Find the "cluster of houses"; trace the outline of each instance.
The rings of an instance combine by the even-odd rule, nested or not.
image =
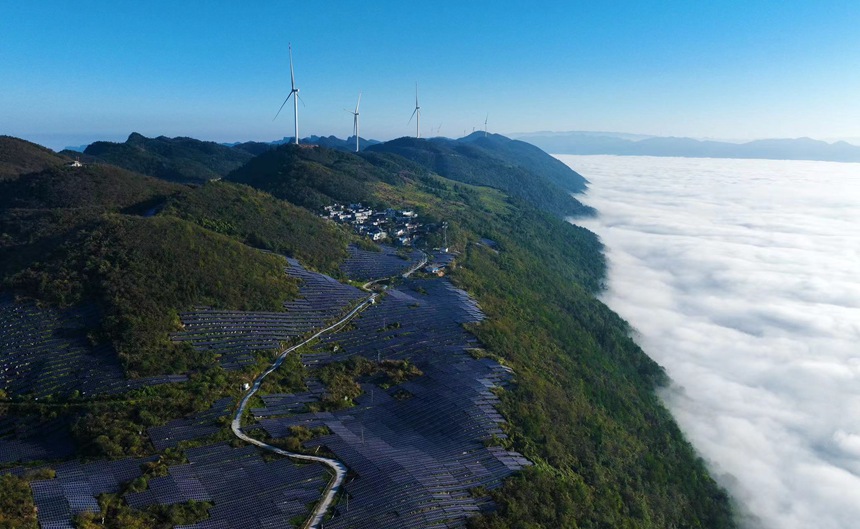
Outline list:
[[[323,217],[329,218],[339,223],[351,225],[356,233],[369,237],[375,241],[383,241],[403,246],[412,246],[422,232],[422,224],[418,222],[416,212],[409,210],[398,210],[390,209],[376,211],[359,203],[346,205],[336,204],[324,207]]]

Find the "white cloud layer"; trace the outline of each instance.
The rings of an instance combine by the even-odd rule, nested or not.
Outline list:
[[[665,368],[675,383],[663,396],[684,431],[712,468],[713,473],[742,506],[745,526],[773,529],[844,529],[860,527],[860,164],[814,162],[595,156],[558,156],[592,182],[584,201],[600,211],[599,218],[579,223],[599,234],[606,246],[611,271],[604,301],[638,329],[637,342]]]

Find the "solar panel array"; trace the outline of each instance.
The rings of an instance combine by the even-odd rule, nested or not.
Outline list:
[[[349,510],[343,501],[326,528],[464,527],[466,518],[488,504],[489,500],[473,498],[468,489],[478,486],[496,488],[505,477],[530,464],[522,455],[495,446],[485,447],[485,441],[493,437],[504,438],[501,415],[496,410],[498,399],[491,389],[506,383],[510,376],[509,370],[491,359],[475,360],[468,349],[479,346],[474,337],[463,329],[463,323],[480,321],[484,316],[473,299],[444,279],[408,280],[354,320],[352,329],[324,337],[314,353],[302,357],[311,368],[358,354],[372,360],[403,359],[416,365],[424,375],[385,390],[365,383],[355,408],[332,412],[305,413],[276,417],[297,409],[282,406],[320,397],[318,392],[309,391],[289,398],[278,395],[263,400],[274,409],[253,410],[261,418],[260,425],[275,438],[287,436],[292,425],[327,426],[332,433],[305,443],[306,447],[325,446],[357,476],[343,486],[349,497]],[[334,343],[341,345],[337,353],[332,353]]]
[[[398,254],[398,249],[387,245],[381,245],[381,252],[375,252],[361,249],[354,245],[348,247],[349,255],[345,262],[341,265],[341,270],[348,278],[356,280],[376,280],[396,276],[404,273],[421,262],[423,255],[420,251],[413,249],[400,248],[400,252],[405,252],[406,260]]]
[[[67,421],[61,418],[49,420],[45,420],[32,416],[19,416],[7,415],[0,418],[0,464],[45,460],[62,459],[72,456],[75,452],[75,444],[70,434]]]
[[[63,310],[39,307],[35,302],[16,302],[7,294],[0,297],[0,387],[10,395],[28,394],[38,399],[52,394],[66,397],[76,390],[86,397],[101,394],[114,394],[148,385],[188,380],[184,375],[153,377],[137,379],[126,379],[113,349],[107,345],[93,347],[86,338],[86,332],[98,323],[98,314],[94,307]]]
[[[72,520],[74,516],[87,511],[96,512],[100,510],[96,496],[105,493],[120,493],[122,483],[130,481],[142,475],[141,465],[156,458],[130,459],[112,461],[98,461],[90,463],[82,463],[75,461],[61,464],[55,467],[56,479],[31,481],[30,485],[38,512],[38,519],[41,529],[73,529]]]
[[[451,264],[459,254],[456,252],[447,252],[438,250],[430,253],[428,262],[442,265],[447,266]]]
[[[162,426],[151,427],[147,430],[152,443],[158,451],[177,446],[182,441],[192,440],[215,434],[221,429],[217,422],[220,417],[229,415],[230,408],[233,402],[231,398],[225,397],[215,402],[210,409],[189,418],[173,420]]]
[[[223,443],[185,451],[189,464],[169,467],[167,476],[152,478],[146,491],[128,494],[124,497],[130,506],[140,509],[157,503],[167,505],[192,500],[213,502],[208,519],[196,524],[179,526],[175,529],[253,529],[273,527],[293,527],[292,519],[309,515],[308,505],[319,500],[321,490],[329,480],[325,467],[319,464],[296,464],[287,459],[264,462],[257,448],[250,446],[234,449]]]
[[[195,349],[219,355],[221,364],[225,369],[240,369],[254,362],[252,352],[262,350],[279,350],[281,342],[323,326],[328,321],[342,314],[345,308],[365,295],[362,291],[325,275],[305,270],[295,259],[288,259],[290,266],[285,270],[289,275],[300,280],[300,298],[284,303],[285,312],[259,312],[204,309],[184,313],[180,316],[186,330],[171,335],[174,341],[191,343]]]
[[[472,497],[469,490],[476,486],[497,487],[501,480],[530,463],[518,453],[484,443],[493,436],[505,438],[493,388],[506,384],[510,376],[509,370],[491,359],[473,359],[469,349],[481,345],[462,325],[484,319],[476,302],[445,279],[406,280],[357,317],[344,331],[322,337],[313,352],[302,358],[310,368],[357,355],[372,359],[406,359],[423,371],[423,375],[385,390],[364,382],[355,407],[334,412],[305,413],[305,405],[321,399],[326,389],[314,377],[307,380],[308,391],[296,395],[263,395],[264,408],[251,410],[272,437],[289,436],[291,425],[327,426],[331,433],[305,443],[306,447],[325,446],[352,471],[343,488],[350,502],[340,502],[326,528],[464,527],[468,516],[489,506],[489,499]],[[235,449],[223,443],[184,451],[190,463],[169,467],[167,476],[151,478],[147,491],[126,494],[125,500],[136,509],[155,504],[167,505],[192,500],[213,502],[209,520],[176,529],[206,529],[292,527],[292,521],[304,518],[329,479],[324,465],[295,464],[287,459],[264,462],[258,449],[251,446]],[[117,492],[119,484],[139,476],[141,460],[89,463],[63,463],[58,469],[57,479],[31,483],[42,528],[69,527],[75,513],[99,508],[94,497],[103,492]],[[361,291],[307,271],[293,261],[288,273],[301,279],[303,299],[287,303],[288,317],[276,325],[293,325],[291,337],[309,331],[342,314],[347,306],[364,295]],[[248,352],[248,343],[263,343],[274,335],[270,327],[212,324],[195,329],[188,319],[184,336],[196,346],[219,352],[221,343]],[[207,436],[230,403],[222,399],[206,412],[148,431],[158,449],[176,446],[181,440]]]

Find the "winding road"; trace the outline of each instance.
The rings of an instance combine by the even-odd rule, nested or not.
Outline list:
[[[333,502],[338,491],[346,475],[346,467],[340,462],[334,459],[286,451],[253,438],[245,434],[241,428],[241,419],[249,401],[259,389],[265,377],[274,371],[281,365],[288,354],[302,347],[322,335],[336,330],[348,322],[370,305],[374,304],[378,294],[373,292],[342,318],[333,324],[319,331],[300,343],[283,350],[278,356],[272,365],[256,378],[240,402],[232,420],[231,429],[237,438],[266,450],[295,459],[322,463],[331,469],[334,473],[334,478],[329,482],[324,491],[322,500],[317,504],[308,520],[303,527],[309,529],[319,529],[326,513]],[[427,263],[427,254],[423,252],[422,261],[401,276],[406,278]],[[372,281],[364,285],[365,290],[376,281]]]

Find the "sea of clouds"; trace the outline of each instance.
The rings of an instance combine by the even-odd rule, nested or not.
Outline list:
[[[600,212],[597,219],[575,222],[597,233],[607,247],[610,281],[602,299],[636,328],[636,340],[649,355],[665,367],[674,384],[662,394],[670,410],[720,482],[738,502],[744,527],[775,529],[844,529],[860,527],[860,165],[822,162],[563,155],[558,157],[592,182],[583,201]]]

